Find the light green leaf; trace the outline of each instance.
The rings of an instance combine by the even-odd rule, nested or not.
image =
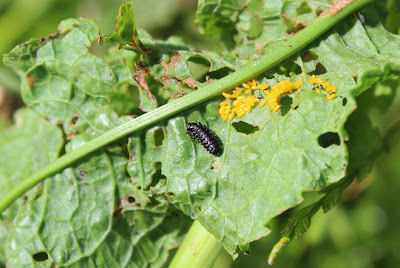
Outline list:
[[[19,111],[15,116],[16,125],[1,133],[0,140],[0,162],[8,165],[0,165],[0,195],[3,195],[20,182],[21,179],[38,170],[50,162],[55,160],[58,156],[63,144],[62,135],[61,131],[56,127],[50,124],[36,113],[30,109],[24,109]]]
[[[338,88],[338,97],[331,101],[312,90],[313,86],[308,82],[311,78],[307,75],[303,78],[299,75],[290,79],[302,78],[304,85],[295,93],[290,95],[289,105],[285,113],[283,108],[278,113],[273,113],[266,107],[253,109],[251,113],[241,119],[226,122],[220,121],[218,113],[218,101],[211,102],[207,105],[199,107],[193,112],[185,112],[183,117],[178,117],[169,120],[166,130],[165,157],[161,162],[163,174],[168,178],[167,190],[171,201],[192,218],[197,219],[218,239],[231,254],[236,254],[238,245],[246,244],[268,234],[269,230],[265,226],[271,219],[285,210],[302,202],[302,192],[320,190],[344,177],[348,160],[346,143],[348,136],[344,128],[347,118],[356,107],[353,97],[377,82],[399,74],[399,58],[392,55],[400,43],[399,38],[383,30],[371,32],[372,26],[364,25],[354,18],[348,18],[340,27],[346,26],[347,31],[333,32],[317,45],[309,47],[317,57],[315,67],[307,67],[301,58],[296,62],[307,72],[314,72],[317,65],[322,65],[326,71],[318,76]],[[192,142],[185,132],[187,122],[202,121],[221,139],[225,150],[221,157],[213,157],[197,142]],[[256,129],[252,134],[241,133],[238,127],[238,122],[244,122]],[[261,78],[263,82],[271,85],[288,78],[284,76],[275,75],[276,79]],[[310,223],[310,218],[307,222],[301,221],[303,225],[296,232],[300,235]],[[364,13],[367,18],[374,15],[374,9],[370,8]],[[365,44],[363,48],[355,48],[358,43]],[[370,23],[376,25],[378,22],[371,19]],[[360,126],[359,131],[365,133],[365,129]],[[392,46],[392,50],[386,49],[386,45]],[[390,44],[381,40],[391,40]],[[356,143],[361,147],[366,143]],[[358,77],[357,84],[353,77]]]
[[[0,167],[0,195],[3,196],[11,189],[20,183],[22,179],[33,173],[57,158],[63,144],[61,131],[56,127],[50,124],[36,113],[30,109],[24,109],[17,112],[15,119],[16,125],[6,130],[0,134],[0,162],[3,163]],[[5,263],[5,248],[10,229],[14,218],[17,214],[20,207],[25,201],[21,199],[7,210],[0,215],[0,263]],[[34,196],[36,192],[30,191],[27,196]]]
[[[240,0],[236,1],[228,0],[219,1],[215,0],[200,0],[198,8],[196,22],[197,21],[200,32],[207,34],[213,34],[220,33],[224,31],[228,31],[229,33],[233,33],[234,29],[232,26],[236,21],[240,10],[245,6],[246,2],[245,0]]]
[[[172,210],[167,210],[168,206],[165,200],[139,191],[127,174],[127,157],[116,147],[90,156],[45,182],[31,192],[25,204],[19,202],[1,215],[1,239],[0,258],[4,259],[3,244],[7,249],[7,263],[11,266],[69,266],[92,265],[98,261],[112,264],[147,265],[161,266],[166,260],[170,248],[177,246],[190,222]],[[21,158],[19,154],[14,162],[17,168],[2,167],[7,175],[14,176],[12,181],[1,178],[0,183],[7,184],[0,189],[5,191],[47,163],[56,159],[64,141],[58,125],[62,127],[68,144],[67,153],[98,135],[129,119],[118,115],[112,108],[124,115],[140,106],[138,102],[126,103],[126,96],[135,97],[130,88],[137,86],[129,67],[124,64],[127,57],[132,60],[129,64],[138,59],[127,49],[121,58],[115,57],[108,63],[90,54],[88,48],[97,37],[98,27],[92,20],[81,19],[75,20],[71,19],[60,23],[59,32],[43,40],[33,40],[16,48],[6,56],[4,62],[18,71],[22,81],[22,92],[25,102],[32,108],[26,114],[27,126],[8,139],[4,137],[4,157],[8,159],[15,149],[21,147],[20,152],[33,157]],[[27,151],[30,147],[20,141],[17,135],[32,137],[33,141],[25,140],[39,152]],[[151,231],[163,222],[164,218],[172,222],[179,217],[179,224],[164,223],[158,231]],[[118,241],[112,248],[117,254],[110,258],[110,241]],[[43,153],[44,149],[48,149],[48,156]],[[126,140],[121,142],[120,146],[126,145]],[[114,217],[119,215],[122,223]],[[48,120],[42,119],[36,111]],[[19,167],[31,164],[25,169]],[[16,170],[26,172],[20,175]],[[136,201],[130,205],[131,198]],[[135,251],[143,253],[136,256]],[[137,245],[146,244],[146,248]],[[29,161],[21,164],[21,160]]]
[[[74,263],[84,256],[89,255],[103,242],[111,227],[115,199],[115,185],[116,177],[124,174],[122,169],[119,174],[114,169],[108,155],[100,152],[75,168],[66,170],[51,180],[45,182],[40,193],[38,193],[35,199],[29,201],[20,211],[13,224],[13,230],[10,234],[7,254],[8,258],[8,266],[23,266],[28,265],[33,266],[38,261],[38,256],[46,256],[46,267],[52,264],[67,265]]]
[[[291,96],[293,102],[288,113],[284,115],[280,112],[274,113],[267,107],[257,107],[245,118],[227,122],[220,120],[217,111],[219,102],[212,102],[203,108],[205,113],[194,112],[186,114],[187,118],[178,117],[170,120],[167,129],[167,157],[162,163],[162,169],[168,180],[168,190],[171,201],[187,214],[200,221],[206,229],[213,233],[231,254],[237,254],[237,245],[246,244],[268,234],[270,230],[264,226],[269,220],[287,209],[296,205],[302,201],[301,193],[305,191],[319,190],[343,177],[347,163],[344,139],[345,134],[342,128],[347,115],[354,109],[355,104],[349,102],[344,107],[341,98],[330,101],[314,92],[311,85],[307,85]],[[193,143],[185,132],[186,123],[195,121],[208,122],[208,126],[222,141],[225,150],[221,157],[213,157],[198,143]],[[339,145],[330,141],[322,146],[319,142],[323,134],[331,132],[338,136]],[[236,129],[238,122],[243,122],[259,129],[251,134],[245,134]],[[342,89],[350,86],[337,81]],[[183,154],[190,156],[182,158]]]
[[[171,213],[166,199],[191,218],[196,219],[234,256],[250,242],[268,234],[270,219],[301,202],[303,192],[322,190],[343,178],[348,164],[347,140],[349,136],[344,126],[356,106],[354,97],[369,89],[372,85],[400,74],[398,52],[399,38],[383,29],[372,6],[364,13],[366,24],[351,17],[292,59],[256,78],[259,83],[264,82],[272,86],[280,81],[301,79],[303,83],[300,89],[281,100],[282,109],[275,113],[267,106],[254,108],[247,116],[223,122],[217,112],[222,96],[162,121],[81,160],[35,189],[35,196],[30,196],[15,218],[8,248],[8,265],[13,266],[29,265],[46,266],[91,266],[105,262],[108,266],[161,265],[165,260],[168,249],[180,241],[186,221]],[[150,54],[139,54],[128,45],[118,52],[111,51],[106,62],[90,54],[88,48],[97,39],[98,25],[88,19],[68,20],[61,24],[57,33],[45,39],[32,40],[16,48],[5,57],[5,63],[17,70],[22,80],[22,94],[26,104],[53,125],[61,125],[69,151],[118,126],[129,118],[120,115],[140,115],[204,86],[242,67],[249,58],[255,58],[275,47],[281,47],[286,33],[281,14],[282,10],[299,21],[310,22],[317,7],[286,1],[269,2],[270,11],[260,2],[222,1],[201,1],[199,14],[207,19],[198,22],[206,30],[217,32],[224,28],[228,36],[236,32],[238,19],[246,26],[235,41],[239,45],[235,53],[244,58],[238,58],[233,54],[198,53],[177,39],[156,42],[144,33],[141,38],[145,44],[152,43]],[[194,121],[204,122],[221,140],[224,153],[219,157],[212,156],[196,141],[192,141],[186,132],[186,123]],[[337,97],[331,100],[315,92],[310,80],[313,73],[338,88]],[[132,16],[121,16],[118,21],[126,29],[112,38],[134,31]],[[311,218],[309,213],[296,223],[295,233],[301,234],[308,228]],[[323,207],[330,208],[340,195],[335,192]],[[266,16],[271,20],[273,27],[268,31]],[[217,11],[217,18],[211,16],[211,8]],[[247,35],[253,40],[243,42]],[[268,44],[264,49],[256,44]],[[279,37],[272,43],[272,37]]]
[[[133,47],[137,50],[139,50],[141,54],[147,50],[143,46],[140,40],[136,29],[136,25],[133,13],[132,6],[133,2],[126,2],[121,5],[117,19],[117,26],[115,31],[109,34],[106,34],[99,37],[99,44],[108,43],[118,43],[120,47],[122,47],[128,44]]]
[[[147,194],[135,188],[126,175],[126,159],[118,147],[106,152],[100,152],[83,161],[78,165],[65,171],[44,183],[34,199],[27,202],[14,221],[8,244],[8,266],[71,266],[75,267],[92,266],[97,264],[140,267],[145,264],[149,265],[160,266],[165,262],[168,255],[168,250],[178,245],[182,238],[182,233],[188,226],[188,221],[172,209],[168,211],[168,203],[160,197],[151,197]],[[75,138],[69,148],[76,147],[87,138],[81,135]]]

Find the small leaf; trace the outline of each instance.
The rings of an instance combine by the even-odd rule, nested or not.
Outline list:
[[[116,29],[113,33],[102,35],[100,36],[98,41],[100,45],[104,43],[119,43],[120,48],[128,44],[137,50],[142,54],[146,51],[146,50],[140,40],[136,29],[136,25],[134,17],[132,3],[130,2],[126,2],[121,5],[117,19],[117,25]]]

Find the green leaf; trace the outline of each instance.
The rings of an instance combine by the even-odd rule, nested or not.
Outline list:
[[[20,183],[23,179],[57,158],[61,149],[63,144],[61,131],[57,127],[53,126],[43,119],[36,113],[30,109],[22,109],[17,112],[15,116],[16,125],[8,129],[0,134],[0,162],[4,164],[0,166],[0,196],[3,196]],[[0,263],[5,263],[5,247],[13,221],[24,201],[20,200],[0,215]],[[30,191],[27,196],[34,196],[36,192]]]
[[[149,265],[160,266],[165,262],[170,248],[177,246],[181,239],[181,231],[187,229],[188,221],[172,210],[167,211],[168,206],[167,202],[159,197],[153,198],[134,188],[126,174],[126,159],[118,147],[106,152],[100,152],[83,161],[78,165],[66,170],[51,180],[46,181],[34,199],[28,201],[14,220],[13,230],[10,234],[7,254],[8,258],[8,266],[41,265],[48,267],[55,265],[60,266],[92,266],[98,263],[114,266]],[[76,137],[69,146],[70,150],[86,140],[85,134]],[[114,207],[117,202],[120,208]],[[159,226],[156,231],[151,231]]]
[[[30,109],[24,109],[18,111],[15,118],[16,125],[1,133],[0,140],[0,162],[8,165],[0,165],[0,195],[3,195],[20,183],[21,179],[38,170],[50,162],[56,160],[63,145],[62,134],[60,129],[50,124],[36,113]]]
[[[104,43],[119,43],[119,46],[122,47],[128,44],[141,52],[141,54],[146,51],[142,44],[140,40],[136,29],[136,25],[133,13],[132,2],[126,2],[128,3],[123,3],[120,7],[119,13],[117,19],[117,26],[114,32],[100,36],[98,41],[100,45]]]
[[[153,180],[156,181],[160,178],[153,178],[160,171],[160,161],[165,157],[164,154],[165,150],[161,146],[165,136],[165,129],[159,127],[155,127],[147,131],[138,133],[136,137],[131,137],[129,140],[128,149],[131,156],[128,166],[128,172],[136,182],[140,185],[142,189],[146,189],[152,184]]]
[[[169,249],[177,246],[190,222],[172,209],[167,210],[167,202],[159,197],[152,198],[136,189],[127,173],[127,159],[117,147],[90,156],[42,184],[29,195],[26,204],[19,202],[2,214],[0,238],[7,247],[7,260],[9,266],[70,266],[91,265],[100,261],[111,264],[161,266],[166,260]],[[111,102],[122,114],[138,107],[138,103],[121,106],[128,96],[135,96],[126,87],[137,85],[124,60],[129,56],[131,60],[139,59],[128,50],[120,59],[116,57],[108,63],[90,54],[87,49],[97,37],[98,27],[93,21],[84,19],[76,20],[71,19],[60,23],[59,32],[43,40],[39,39],[17,47],[5,57],[4,62],[18,71],[22,81],[22,92],[25,102],[32,108],[24,116],[22,131],[18,129],[2,139],[3,157],[9,159],[15,155],[12,165],[16,165],[14,169],[4,166],[2,171],[13,178],[1,178],[0,183],[5,183],[4,193],[23,179],[57,157],[64,140],[59,125],[64,132],[68,142],[67,153],[129,118],[120,117],[109,107]],[[112,249],[116,254],[110,257],[110,243],[116,241]],[[21,158],[16,147],[22,153],[33,157]],[[4,249],[0,248],[0,257],[4,259]],[[162,223],[166,220],[157,231],[151,231]],[[136,200],[133,205],[128,202],[131,198]],[[46,121],[33,110],[45,117]],[[132,252],[141,252],[138,256]],[[172,223],[179,219],[179,224]],[[117,96],[122,93],[123,99]],[[117,214],[119,219],[112,218]],[[147,247],[136,246],[143,244]],[[25,172],[20,174],[16,170]]]
[[[399,58],[394,56],[400,44],[399,38],[381,29],[363,24],[354,18],[349,18],[340,25],[342,30],[334,31],[310,49],[316,56],[316,64],[312,67],[307,67],[300,58],[297,63],[308,73],[315,71],[315,67],[319,64],[327,71],[319,76],[338,88],[338,97],[331,101],[313,91],[308,81],[310,77],[306,75],[302,88],[290,96],[291,102],[285,115],[282,110],[277,113],[258,107],[245,117],[228,122],[219,121],[217,112],[218,102],[212,102],[180,117],[170,119],[167,128],[167,157],[162,163],[163,174],[168,178],[168,191],[171,201],[192,218],[197,219],[222,243],[229,253],[233,254],[237,253],[237,246],[248,243],[268,234],[270,229],[264,227],[275,215],[302,202],[302,192],[320,190],[344,177],[348,161],[346,143],[348,136],[344,128],[347,118],[356,107],[352,96],[361,93],[377,82],[399,74]],[[210,157],[209,153],[198,143],[193,143],[185,132],[185,123],[194,121],[208,123],[208,127],[220,138],[225,149],[221,157]],[[241,133],[234,125],[241,121],[259,129],[251,134]],[[302,234],[309,226],[311,215],[298,222],[295,232],[297,236]],[[273,85],[287,77],[275,75],[276,79],[264,79],[258,81]],[[375,18],[374,8],[370,7],[364,13],[367,18]],[[341,197],[336,194],[334,199],[324,205],[326,210]],[[379,21],[369,19],[369,23],[376,25]],[[365,134],[365,128],[359,127],[357,130]],[[357,85],[352,77],[358,77]],[[358,146],[366,146],[361,141]],[[190,156],[182,159],[183,154]],[[390,39],[388,43],[381,41]],[[361,43],[364,47],[356,47]],[[368,144],[375,144],[368,140]]]
[[[127,79],[121,74],[122,70],[116,69],[111,65],[89,53],[88,49],[93,41],[97,38],[98,26],[92,19],[71,19],[59,23],[58,32],[44,39],[32,40],[25,44],[18,46],[4,57],[4,62],[15,69],[21,77],[21,92],[24,102],[46,118],[52,123],[61,124],[67,137],[71,137],[77,133],[90,129],[92,133],[98,134],[124,121],[116,117],[116,113],[108,108],[109,98],[114,92],[116,86]],[[113,71],[118,71],[115,75]]]
[[[400,34],[400,18],[395,15],[399,12],[400,6],[400,4],[395,0],[388,0],[386,4],[386,10],[388,13],[386,21],[385,28],[389,31],[395,34]]]
[[[261,47],[265,46],[272,41],[279,39],[288,34],[294,34],[309,24],[325,9],[330,7],[329,1],[310,2],[277,0],[269,1],[256,0],[248,1],[234,1],[228,0],[224,1],[206,0],[200,1],[196,19],[200,32],[207,34],[221,34],[221,40],[230,48],[234,42],[235,53],[242,56],[257,53]],[[245,48],[246,52],[242,52]]]
[[[387,33],[374,18],[363,26],[354,18],[347,18],[344,29],[333,31],[308,47],[308,53],[316,56],[310,62],[303,53],[265,74],[265,69],[299,50],[339,19],[340,15],[318,19],[318,23],[293,37],[279,40],[259,52],[269,56],[245,65],[249,57],[260,58],[245,43],[241,50],[245,58],[237,58],[232,53],[224,56],[193,51],[176,39],[153,43],[160,45],[141,63],[137,54],[128,45],[120,52],[111,52],[108,63],[88,53],[88,48],[98,33],[98,26],[89,19],[69,20],[62,23],[58,33],[43,40],[33,40],[16,48],[5,57],[5,62],[18,71],[23,84],[22,92],[26,103],[51,123],[62,127],[69,151],[43,173],[53,174],[69,165],[74,165],[40,186],[17,215],[10,240],[19,242],[11,243],[8,251],[10,265],[31,264],[48,256],[43,266],[93,264],[100,262],[122,266],[130,262],[159,265],[165,260],[166,252],[159,250],[165,245],[175,245],[180,239],[179,226],[171,226],[157,238],[157,231],[169,213],[166,198],[187,215],[198,220],[234,256],[250,242],[270,233],[269,220],[301,202],[303,192],[320,190],[344,177],[348,163],[347,134],[343,126],[356,106],[354,97],[379,82],[399,74],[398,37]],[[282,100],[282,109],[274,114],[267,106],[255,108],[244,117],[223,122],[217,112],[221,96],[188,110],[185,101],[192,105],[217,94],[247,78],[260,74],[256,81],[273,85],[283,80],[303,79],[302,88]],[[224,152],[221,157],[213,157],[197,142],[190,139],[186,132],[186,122],[199,121],[207,125],[222,141]],[[308,80],[314,73],[338,88],[338,97],[331,101],[323,94],[317,94]],[[60,225],[75,235],[76,239],[59,241],[56,232],[50,233],[48,226],[53,232]],[[299,15],[310,13],[307,6],[293,6],[289,3],[284,8]],[[139,109],[145,114],[132,121],[122,115]],[[97,222],[91,220],[88,208],[102,209]],[[306,218],[300,221],[296,232],[300,234],[308,227],[310,220]],[[262,38],[259,20],[252,29],[253,38]],[[229,19],[236,20],[239,10],[224,13]],[[80,244],[89,234],[93,237],[84,249]],[[71,199],[59,189],[70,189],[75,198]],[[141,130],[128,138],[129,142],[121,137],[137,129]],[[96,153],[92,152],[113,141],[117,142]],[[244,5],[228,3],[232,11]],[[140,102],[123,101],[140,95]],[[162,121],[172,111],[181,113]],[[131,254],[132,250],[143,251],[140,257]],[[143,250],[140,240],[149,247]],[[61,216],[59,207],[67,209]],[[72,250],[61,253],[63,247]],[[362,49],[357,48],[358,43],[364,44]],[[193,94],[174,99],[193,91]],[[366,16],[374,16],[373,9]],[[115,242],[109,251],[108,244]],[[228,19],[222,23],[233,24]],[[223,6],[215,3],[215,9]],[[142,40],[152,39],[144,35]],[[274,56],[270,51],[279,51]],[[183,50],[170,50],[178,47]]]
[[[236,254],[238,244],[246,244],[268,234],[270,230],[264,226],[269,220],[287,209],[296,205],[302,201],[301,193],[305,191],[319,190],[343,177],[347,163],[343,127],[347,115],[354,109],[354,103],[343,106],[340,98],[331,101],[311,90],[313,86],[309,85],[291,96],[294,102],[286,115],[272,113],[267,107],[253,109],[247,117],[229,122],[221,121],[217,112],[218,102],[212,102],[203,108],[206,113],[187,113],[187,120],[181,117],[170,119],[167,129],[167,158],[162,163],[162,170],[168,179],[168,192],[174,193],[169,199],[188,215],[200,221],[206,229],[213,233],[231,254]],[[209,153],[197,143],[193,143],[185,132],[186,122],[208,122],[208,126],[223,141],[224,153],[220,158],[210,157]],[[340,145],[332,144],[324,149],[318,142],[319,137],[328,132],[338,133]],[[251,134],[240,133],[234,126],[239,122],[244,122],[260,129]],[[190,156],[182,159],[182,155]],[[346,84],[339,87],[344,89]]]
[[[0,166],[0,195],[3,196],[20,184],[23,179],[57,158],[63,144],[62,139],[62,134],[58,128],[53,126],[39,116],[33,111],[29,109],[21,109],[15,115],[15,120],[16,124],[1,134],[0,148],[1,162],[8,164]],[[21,199],[0,216],[0,223],[4,229],[0,235],[0,239],[6,241],[9,233],[7,230],[11,227],[12,221],[18,212],[19,208],[25,201]],[[24,198],[32,197],[35,193],[30,190]],[[0,249],[0,256],[5,253],[4,249]],[[31,155],[33,157],[21,157],[21,156]]]
[[[348,175],[340,181],[329,186],[322,192],[326,195],[316,202],[298,211],[287,223],[282,232],[284,238],[298,238],[306,231],[312,218],[321,207],[325,213],[334,208],[341,198],[344,190],[355,178],[360,181],[366,177],[370,172],[374,163],[381,155],[387,151],[392,140],[391,138],[394,134],[399,132],[398,123],[388,129],[388,127],[383,125],[384,117],[393,101],[396,93],[400,87],[400,81],[397,77],[378,84],[356,98],[357,102],[360,106],[355,112],[351,114],[345,126],[348,131],[349,139],[347,143],[349,154],[349,166],[347,170]],[[272,263],[276,257],[276,253],[275,246],[271,253],[269,261]],[[307,221],[307,228],[303,224]]]
[[[77,261],[85,255],[90,255],[104,240],[111,227],[111,221],[114,208],[115,176],[121,176],[115,173],[110,160],[104,153],[99,153],[96,157],[92,157],[89,161],[78,166],[74,169],[68,169],[43,185],[42,193],[24,206],[14,221],[13,228],[9,238],[8,261],[8,266],[23,266],[28,265],[33,266],[38,260],[36,256],[40,253],[47,256],[48,264],[68,265]],[[64,250],[68,247],[68,253]]]
[[[246,1],[242,0],[236,1],[226,0],[222,1],[212,0],[201,0],[199,2],[196,21],[198,25],[200,32],[206,34],[212,34],[221,33],[225,31],[232,33],[234,29],[232,26],[236,21],[239,14],[239,10],[245,7]]]

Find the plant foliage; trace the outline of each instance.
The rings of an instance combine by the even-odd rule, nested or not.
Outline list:
[[[283,235],[289,239],[300,236],[309,227],[312,217],[321,206],[326,212],[335,205],[345,187],[357,176],[361,178],[382,148],[383,129],[376,128],[394,96],[395,91],[381,92],[372,86],[400,75],[400,37],[384,29],[384,11],[381,5],[371,3],[362,12],[365,22],[352,14],[284,63],[254,78],[271,86],[283,80],[304,81],[300,89],[282,99],[282,109],[274,113],[267,106],[255,108],[244,117],[224,122],[218,113],[219,104],[223,97],[215,97],[120,139],[81,159],[24,194],[20,199],[1,214],[0,237],[0,259],[10,267],[95,266],[99,264],[128,267],[161,266],[167,259],[169,250],[179,245],[192,219],[198,220],[223,246],[232,256],[249,249],[248,244],[269,234],[271,219],[302,202],[304,191],[324,191],[325,197],[296,214],[284,229]],[[136,29],[131,3],[121,5],[116,32],[100,35],[98,24],[90,19],[70,19],[61,22],[56,32],[45,38],[33,39],[18,46],[4,56],[4,63],[18,73],[21,79],[21,95],[27,107],[15,114],[15,125],[0,135],[0,152],[1,162],[0,173],[0,196],[4,195],[30,175],[60,157],[124,123],[193,92],[243,67],[248,61],[269,53],[316,19],[319,14],[331,6],[328,1],[310,2],[276,0],[272,1],[222,1],[200,0],[196,19],[201,33],[221,35],[227,50],[221,54],[196,50],[178,38],[172,37],[165,41],[154,40],[147,32]],[[196,121],[203,123],[217,135],[223,144],[223,153],[220,157],[209,154],[199,143],[192,141],[186,132],[186,123]],[[312,75],[317,75],[338,89],[336,99],[328,100],[325,95],[316,93],[310,80]],[[117,43],[117,47],[112,47],[104,60],[89,52],[97,39],[101,43]]]

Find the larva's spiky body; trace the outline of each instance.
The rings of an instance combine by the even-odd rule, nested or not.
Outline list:
[[[193,122],[195,123],[188,123],[187,126],[187,132],[193,139],[197,139],[203,146],[208,152],[214,155],[219,156],[222,154],[222,148],[219,141],[208,128],[204,125],[198,122]]]

